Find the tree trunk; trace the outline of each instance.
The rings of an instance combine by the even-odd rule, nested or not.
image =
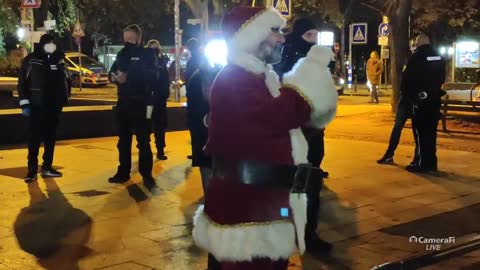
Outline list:
[[[412,0],[401,0],[398,7],[396,9],[392,9],[387,13],[390,19],[392,28],[392,32],[390,36],[391,71],[392,90],[393,89],[391,100],[392,111],[396,112],[398,102],[400,95],[400,90],[403,68],[407,61],[409,46],[409,18],[412,6]]]
[[[47,20],[48,16],[48,11],[50,0],[42,0],[41,5],[41,7],[37,9],[34,9],[34,17],[35,29],[32,30],[36,30],[39,27],[43,27],[44,25],[44,21]]]

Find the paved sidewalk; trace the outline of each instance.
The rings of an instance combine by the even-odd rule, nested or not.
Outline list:
[[[58,180],[41,179],[36,183],[26,185],[22,179],[25,173],[26,149],[0,150],[0,179],[2,186],[0,193],[0,269],[19,270],[42,269],[61,270],[78,269],[87,270],[100,269],[119,270],[168,269],[189,270],[206,268],[206,253],[195,247],[191,240],[192,216],[203,197],[198,169],[192,169],[186,157],[189,153],[189,138],[187,132],[167,133],[168,160],[154,163],[154,174],[160,187],[165,190],[158,195],[152,195],[142,185],[138,173],[125,185],[108,184],[107,180],[115,171],[117,165],[116,138],[107,138],[59,142],[56,153],[56,163],[66,175]],[[439,166],[442,172],[435,176],[409,174],[403,168],[411,160],[412,146],[400,145],[396,159],[400,166],[379,166],[374,161],[385,148],[384,143],[327,138],[327,154],[323,167],[332,175],[321,194],[323,202],[318,231],[322,238],[335,243],[333,257],[318,260],[307,255],[301,260],[299,256],[292,258],[291,269],[354,269],[365,270],[375,265],[425,251],[425,245],[408,243],[409,236],[440,237],[460,237],[480,233],[480,206],[480,155],[476,153],[439,149]],[[478,252],[456,259],[454,267],[428,269],[462,269],[461,265],[472,267],[480,260],[480,256]],[[48,259],[37,260],[31,253],[37,254],[57,247],[61,249]]]

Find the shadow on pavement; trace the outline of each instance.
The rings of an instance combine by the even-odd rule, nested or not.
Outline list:
[[[137,203],[145,201],[149,199],[149,198],[137,184],[132,184],[128,186],[126,188],[130,197],[134,199]]]
[[[320,206],[320,211],[318,219],[319,224],[328,225],[329,230],[317,232],[321,239],[325,239],[328,233],[355,235],[357,234],[357,215],[356,210],[357,206],[351,202],[347,205],[341,201],[335,192],[328,188],[328,186],[324,184],[321,191]],[[354,262],[350,252],[350,246],[343,241],[333,242],[334,248],[330,254],[320,255],[312,255],[307,252],[303,257],[302,264],[304,270],[316,270],[320,269],[339,270],[343,270],[352,269]]]
[[[43,193],[38,184],[38,182],[30,183],[28,187],[30,198],[30,205],[21,210],[14,224],[14,229],[15,235],[20,246],[23,250],[37,257],[39,264],[46,269],[53,270],[59,270],[68,269],[74,270],[79,269],[78,261],[90,254],[91,250],[84,245],[89,241],[92,224],[92,220],[86,213],[79,209],[74,208],[68,201],[60,190],[55,181],[50,179],[44,179],[47,190],[47,196]]]
[[[24,166],[25,167],[20,167],[8,168],[0,169],[0,175],[2,175],[14,178],[23,179],[24,179],[27,174],[28,170],[28,167]],[[54,168],[58,170],[62,170],[64,168],[62,167],[54,166]]]

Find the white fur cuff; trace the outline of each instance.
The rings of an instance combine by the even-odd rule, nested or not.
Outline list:
[[[335,85],[328,67],[330,61],[333,53],[329,48],[317,46],[313,46],[306,58],[300,59],[290,72],[284,75],[284,79],[285,87],[289,87],[294,89],[308,101],[312,107],[312,112],[310,122],[311,125],[318,128],[323,128],[334,119],[336,113],[338,96]]]
[[[214,223],[203,211],[203,206],[200,206],[194,218],[193,238],[197,245],[213,254],[215,258],[221,261],[230,261],[235,262],[246,261],[250,261],[255,258],[269,258],[273,260],[288,259],[296,250],[296,246],[295,227],[291,222],[285,221],[266,223],[250,223],[226,226]]]

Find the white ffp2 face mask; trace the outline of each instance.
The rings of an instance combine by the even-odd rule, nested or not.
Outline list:
[[[56,50],[56,44],[52,43],[47,43],[49,44],[45,44],[44,47],[44,51],[49,54],[51,54],[55,52]]]

